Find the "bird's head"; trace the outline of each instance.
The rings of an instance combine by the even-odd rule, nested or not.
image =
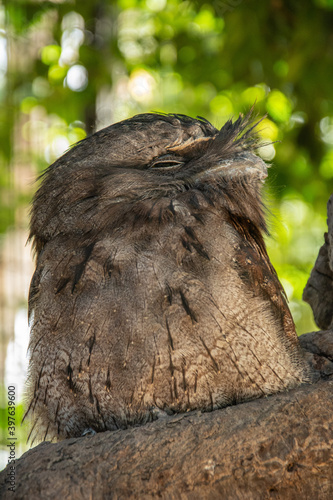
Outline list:
[[[240,116],[235,122],[229,121],[219,130],[202,118],[193,119],[184,115],[151,113],[138,115],[103,129],[77,144],[48,168],[42,176],[42,182],[33,202],[30,237],[34,239],[36,250],[41,249],[46,241],[57,234],[87,232],[89,226],[99,229],[107,224],[113,225],[119,214],[136,209],[137,213],[144,212],[161,199],[175,199],[183,193],[193,190],[204,192],[214,200],[224,194],[240,191],[239,205],[244,203],[244,192],[257,194],[260,185],[267,175],[267,166],[253,151],[257,144],[251,112],[244,117]]]

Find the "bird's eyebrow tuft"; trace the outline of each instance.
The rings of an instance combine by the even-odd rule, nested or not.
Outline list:
[[[193,150],[198,150],[202,148],[203,147],[207,147],[210,142],[210,141],[214,140],[217,134],[215,136],[211,136],[199,137],[195,138],[191,137],[184,142],[180,144],[176,143],[168,147],[168,151],[174,152],[178,152],[182,154],[186,154],[192,151]]]

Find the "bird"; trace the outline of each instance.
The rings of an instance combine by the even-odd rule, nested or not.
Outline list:
[[[26,415],[30,422],[30,441],[52,441],[145,424],[161,417],[194,410],[210,411],[291,389],[312,380],[312,373],[300,347],[285,293],[267,253],[264,237],[267,232],[266,213],[262,192],[268,166],[258,155],[258,121],[251,112],[229,120],[219,130],[203,117],[192,118],[181,114],[145,113],[111,125],[80,141],[45,170],[32,203],[30,235],[37,263],[29,290],[29,319],[30,323],[29,364],[26,388]]]

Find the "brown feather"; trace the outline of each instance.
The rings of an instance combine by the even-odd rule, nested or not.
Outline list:
[[[284,293],[266,251],[263,234],[267,231],[260,191],[268,166],[254,153],[257,143],[251,115],[228,123],[219,131],[204,119],[194,119],[181,115],[145,114],[118,123],[98,132],[75,146],[46,170],[33,201],[30,234],[36,253],[36,270],[31,283],[29,301],[31,328],[27,413],[33,423],[31,438],[58,439],[80,435],[88,428],[96,431],[113,430],[148,421],[164,412],[168,414],[193,409],[210,410],[286,389],[311,379],[311,373],[302,355]]]

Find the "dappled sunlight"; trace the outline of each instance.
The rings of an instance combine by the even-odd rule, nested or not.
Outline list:
[[[138,69],[133,71],[130,77],[128,84],[129,93],[136,101],[149,103],[154,101],[154,91],[156,87],[156,82],[152,75],[146,71],[142,69]]]
[[[85,67],[81,65],[76,64],[69,69],[66,76],[64,80],[64,85],[68,86],[69,89],[76,92],[80,92],[84,90],[88,84],[88,73]]]

